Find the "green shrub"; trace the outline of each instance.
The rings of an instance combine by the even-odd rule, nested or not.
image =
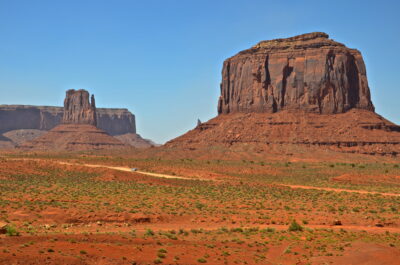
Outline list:
[[[159,258],[158,258],[154,260],[154,264],[161,264],[162,262],[163,261]]]
[[[303,231],[303,227],[294,220],[293,220],[288,229],[288,231]]]
[[[11,236],[19,236],[20,234],[14,226],[8,225],[6,227],[6,235]]]
[[[150,229],[147,229],[145,233],[145,236],[154,236],[154,232]]]
[[[166,255],[163,253],[158,253],[157,256],[162,259],[166,258]]]

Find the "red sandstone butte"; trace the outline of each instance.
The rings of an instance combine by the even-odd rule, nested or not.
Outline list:
[[[224,61],[222,73],[221,94],[218,104],[218,113],[251,112],[258,112],[273,113],[286,109],[299,109],[309,112],[328,114],[343,113],[353,108],[375,111],[371,100],[364,62],[361,54],[358,50],[348,48],[342,44],[330,39],[327,33],[316,32],[283,39],[277,39],[260,42],[249,49],[240,52],[236,55]]]

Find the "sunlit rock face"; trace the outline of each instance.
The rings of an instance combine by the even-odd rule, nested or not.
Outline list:
[[[91,100],[89,102],[89,95],[88,91],[82,89],[78,90],[71,89],[66,92],[66,97],[64,101],[64,110],[62,124],[88,124],[92,125],[97,126],[96,109],[94,95],[91,96]]]
[[[218,104],[218,113],[223,114],[239,112],[245,113],[256,112],[274,113],[286,109],[297,109],[315,113],[328,114],[343,113],[353,108],[375,111],[371,100],[364,62],[361,54],[358,50],[348,48],[342,44],[330,39],[326,33],[315,32],[284,39],[278,39],[261,42],[249,49],[240,52],[224,62],[222,71],[221,94]]]

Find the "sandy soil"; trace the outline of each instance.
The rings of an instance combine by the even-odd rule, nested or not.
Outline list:
[[[352,185],[355,189],[288,184],[278,182],[279,177],[290,172],[306,175],[317,166],[338,173],[333,175],[343,179],[342,168],[316,164],[284,165],[261,165],[254,162],[217,162],[138,160],[127,162],[118,158],[105,162],[93,159],[65,158],[53,158],[2,157],[0,161],[1,222],[14,226],[20,232],[19,236],[0,235],[0,264],[238,264],[378,264],[397,264],[400,248],[400,222],[397,208],[399,195],[394,185],[394,193],[365,190],[370,181]],[[288,231],[293,219],[302,227],[301,231]],[[262,181],[263,173],[278,179],[270,183]],[[391,182],[396,179],[396,171],[384,178]],[[252,179],[243,178],[240,174],[256,177]],[[133,172],[131,168],[136,166],[141,170]],[[332,185],[336,185],[338,179],[332,179]],[[175,174],[168,174],[172,168]]]

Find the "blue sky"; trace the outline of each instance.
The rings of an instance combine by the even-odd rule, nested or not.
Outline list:
[[[400,110],[398,102],[400,97],[399,81],[400,71],[400,6],[399,1],[306,1],[254,1],[162,0],[158,1],[110,0],[0,0],[0,104],[62,105],[66,90],[72,88],[84,88],[95,94],[98,107],[126,107],[136,115],[138,132],[143,136],[161,143],[178,136],[195,126],[198,118],[205,121],[215,116],[223,60],[263,40],[289,36],[316,31],[326,32],[334,39],[362,52],[366,65],[372,97],[377,112],[395,123],[400,124]]]

